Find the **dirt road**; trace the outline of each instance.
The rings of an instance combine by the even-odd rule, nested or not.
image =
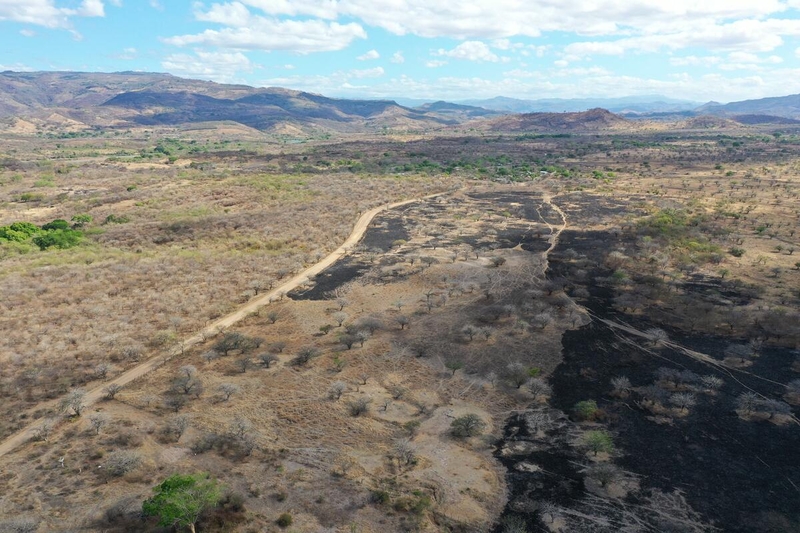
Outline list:
[[[341,246],[317,263],[305,269],[279,286],[253,299],[232,313],[218,319],[193,336],[185,340],[169,353],[157,355],[126,371],[115,378],[87,391],[85,401],[87,407],[101,400],[105,395],[104,389],[113,384],[123,387],[160,366],[173,357],[198,344],[220,331],[233,325],[258,309],[301,285],[335,263],[360,241],[374,217],[383,211],[442,195],[447,193],[438,193],[427,196],[380,206],[363,213],[356,223],[350,235]],[[0,457],[15,449],[30,439],[35,429],[41,422],[37,421],[9,437],[0,444]],[[57,402],[52,402],[49,407],[55,406]]]

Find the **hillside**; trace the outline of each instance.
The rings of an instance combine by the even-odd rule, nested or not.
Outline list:
[[[532,113],[506,116],[486,121],[483,126],[490,131],[524,132],[531,131],[535,132],[544,131],[556,132],[563,131],[598,131],[623,128],[629,126],[631,122],[604,109],[598,108],[583,112],[569,113]]]
[[[699,113],[710,114],[721,116],[750,115],[765,115],[773,117],[780,117],[794,119],[800,119],[800,94],[779,97],[774,97],[721,104],[713,102],[694,110]]]
[[[24,119],[44,130],[60,126],[51,120],[53,114],[78,124],[78,129],[95,127],[170,126],[207,122],[232,121],[264,132],[289,127],[338,131],[366,131],[383,127],[420,128],[438,127],[453,121],[437,114],[403,107],[392,101],[367,101],[328,98],[320,95],[278,88],[257,88],[240,85],[226,85],[180,78],[165,74],[123,72],[108,74],[56,72],[40,73],[24,73],[0,72],[0,119]]]

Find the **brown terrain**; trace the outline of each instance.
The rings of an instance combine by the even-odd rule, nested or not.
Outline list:
[[[27,100],[3,99],[4,111],[15,115],[0,132],[0,405],[0,531],[168,531],[140,513],[154,486],[173,474],[207,472],[224,486],[223,498],[199,515],[197,531],[562,531],[711,531],[798,531],[800,364],[798,228],[800,136],[791,124],[749,125],[699,118],[687,123],[633,123],[601,110],[571,114],[536,114],[497,119],[442,105],[411,113],[387,103],[358,104],[280,90],[178,85],[175,79],[126,76],[124,93],[106,88],[119,78],[96,78],[92,89],[63,73],[51,79],[75,90],[47,103],[46,77],[11,76],[2,83],[30,84]],[[221,108],[247,113],[259,98],[285,105],[262,122],[214,121],[191,110],[210,101]],[[68,244],[41,247],[47,237],[75,237]],[[315,110],[276,121],[293,105]],[[398,115],[420,127],[387,127]],[[147,100],[143,89],[172,94]],[[332,136],[333,124],[356,133]]]

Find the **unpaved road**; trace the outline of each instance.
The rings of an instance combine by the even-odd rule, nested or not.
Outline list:
[[[317,263],[307,268],[274,289],[251,300],[234,312],[218,319],[193,336],[185,340],[176,348],[166,355],[157,355],[126,371],[115,378],[87,391],[85,401],[87,407],[101,400],[105,395],[104,389],[113,384],[124,386],[152,371],[173,357],[182,353],[187,349],[200,343],[222,330],[231,326],[258,309],[301,285],[335,263],[360,241],[374,217],[383,211],[442,195],[447,193],[438,193],[427,196],[376,207],[362,214],[356,223],[350,235],[341,246]],[[10,452],[30,439],[35,429],[42,421],[37,421],[9,437],[0,444],[0,457]],[[53,407],[58,402],[53,402],[48,406]]]

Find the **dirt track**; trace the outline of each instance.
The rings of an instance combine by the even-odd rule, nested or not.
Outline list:
[[[184,340],[174,349],[166,355],[162,354],[154,356],[110,380],[87,391],[84,404],[88,407],[102,399],[105,395],[104,389],[110,385],[115,384],[123,387],[160,366],[173,357],[182,353],[187,349],[204,341],[211,336],[235,324],[253,312],[301,285],[335,263],[360,241],[374,217],[380,212],[441,195],[446,193],[436,193],[428,196],[376,207],[362,214],[356,223],[350,235],[341,246],[317,263],[303,270],[279,286],[251,300],[234,312],[218,319],[193,336]],[[30,439],[34,430],[41,422],[36,421],[0,443],[0,457],[10,452]],[[55,406],[57,402],[52,402],[49,407]]]

